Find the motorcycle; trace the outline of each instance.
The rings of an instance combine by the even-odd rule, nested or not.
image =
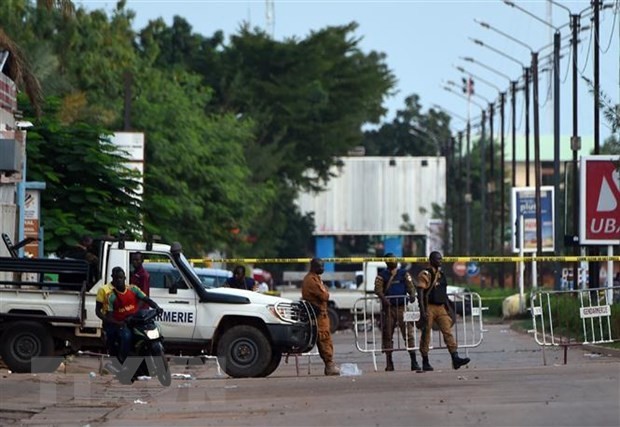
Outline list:
[[[171,383],[171,375],[162,342],[163,338],[160,333],[159,326],[154,322],[158,314],[157,310],[141,310],[126,319],[127,326],[132,332],[132,348],[128,357],[123,365],[116,359],[106,365],[106,368],[113,373],[122,384],[132,384],[138,376],[156,376],[163,386],[169,386]]]

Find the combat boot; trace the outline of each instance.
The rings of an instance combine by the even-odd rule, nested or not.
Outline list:
[[[386,353],[386,366],[385,371],[394,371],[394,367],[393,363],[392,354],[390,353]]]
[[[467,364],[470,362],[470,358],[460,358],[457,351],[453,353],[451,353],[453,369],[458,369],[462,366]]]
[[[325,368],[324,373],[327,376],[336,376],[340,375],[340,371],[338,367],[332,362],[326,364]]]
[[[422,357],[423,361],[422,370],[425,371],[432,371],[435,369],[430,365],[429,361],[428,356],[424,356]]]
[[[411,371],[420,371],[421,369],[421,368],[417,361],[416,355],[414,351],[412,351],[411,353],[410,351],[411,365]]]

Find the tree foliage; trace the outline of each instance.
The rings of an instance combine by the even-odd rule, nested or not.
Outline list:
[[[147,134],[145,182],[145,225],[149,233],[161,235],[165,241],[183,241],[197,253],[205,253],[210,249],[221,245],[228,246],[232,243],[231,230],[240,228],[246,231],[250,221],[272,197],[270,190],[259,183],[252,182],[252,178],[243,153],[243,146],[252,136],[253,125],[251,121],[238,119],[230,114],[217,116],[205,114],[204,107],[210,98],[210,91],[200,86],[200,78],[179,70],[174,75],[154,69],[148,69],[136,79],[139,96],[134,103],[132,123]]]
[[[138,175],[123,165],[127,160],[109,140],[105,129],[84,123],[76,123],[70,126],[62,125],[53,113],[59,109],[59,100],[48,98],[45,109],[46,113],[37,126],[28,131],[27,157],[27,175],[29,180],[46,182],[46,189],[42,193],[42,221],[46,231],[46,250],[55,251],[63,246],[73,244],[80,235],[87,233],[95,235],[117,234],[122,231],[130,234],[140,228],[140,203],[137,196],[138,184]]]
[[[450,139],[451,132],[449,128],[450,118],[443,112],[432,109],[425,114],[420,103],[419,96],[415,95],[408,96],[405,100],[405,108],[396,112],[396,115],[392,122],[383,124],[379,129],[367,131],[364,136],[363,144],[367,155],[380,156],[430,156],[443,154]]]
[[[329,177],[329,168],[337,162],[337,156],[343,155],[361,140],[361,125],[368,122],[377,122],[384,113],[382,102],[394,85],[394,79],[384,62],[384,55],[374,52],[365,55],[359,48],[359,39],[352,35],[358,26],[354,23],[339,27],[330,27],[313,33],[304,40],[291,39],[280,42],[272,39],[260,30],[250,30],[246,25],[231,37],[230,44],[224,44],[221,33],[216,33],[211,39],[193,35],[190,27],[183,19],[176,17],[171,29],[164,28],[161,21],[152,22],[140,35],[144,52],[159,52],[154,62],[170,69],[181,67],[200,73],[215,92],[213,111],[230,112],[252,118],[256,125],[255,138],[246,148],[246,156],[253,159],[254,172],[261,174],[267,169],[269,175],[285,181],[296,187],[316,187]],[[316,171],[313,179],[303,172],[308,169]]]
[[[274,40],[259,30],[243,26],[227,40],[220,30],[210,36],[198,35],[184,19],[176,16],[170,26],[159,18],[138,32],[132,30],[134,15],[120,0],[112,14],[69,7],[71,1],[41,0],[38,9],[34,0],[11,0],[18,8],[0,7],[3,25],[28,53],[32,71],[39,77],[49,101],[45,106],[45,118],[29,136],[32,146],[29,161],[30,178],[48,182],[43,199],[48,250],[85,231],[106,233],[122,229],[138,230],[135,219],[140,217],[145,233],[161,235],[164,241],[180,240],[191,253],[199,255],[218,248],[234,256],[254,255],[286,256],[311,253],[312,216],[302,216],[294,202],[300,189],[322,187],[337,159],[362,142],[364,124],[378,123],[385,112],[383,101],[392,92],[395,81],[382,53],[361,51],[356,23],[319,29],[302,39]],[[107,172],[111,155],[99,137],[121,129],[136,129],[146,134],[146,145],[142,212],[133,199],[122,199],[129,177],[119,176],[101,189],[89,172],[99,171],[90,161],[99,161]],[[442,117],[421,117],[416,123],[430,132],[442,128]],[[105,203],[123,212],[112,215],[100,206]],[[436,144],[425,141],[423,151],[436,151]],[[402,122],[415,120],[403,113]],[[85,184],[67,186],[69,174],[72,182]]]

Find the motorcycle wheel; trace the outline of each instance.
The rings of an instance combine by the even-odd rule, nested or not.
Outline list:
[[[160,342],[152,343],[151,354],[146,358],[149,362],[149,372],[154,372],[162,386],[170,386],[171,382],[171,374],[168,363],[167,359],[164,353],[164,348]]]

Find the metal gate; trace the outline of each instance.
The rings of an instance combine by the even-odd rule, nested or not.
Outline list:
[[[538,291],[531,294],[531,312],[535,341],[542,346],[559,346],[608,343],[620,340],[620,287],[614,287],[611,292],[606,288],[559,291]]]
[[[355,303],[353,308],[354,318],[354,331],[356,348],[361,352],[372,354],[375,371],[377,370],[376,355],[382,352],[381,309],[381,302],[377,296],[369,296],[358,299]],[[483,327],[482,311],[486,309],[483,305],[478,293],[468,293],[448,294],[453,302],[457,313],[457,320],[453,327],[453,333],[459,347],[463,349],[473,348],[480,345],[485,331]],[[410,303],[405,306],[404,319],[407,326],[413,329],[414,342],[407,342],[406,333],[404,340],[397,325],[393,342],[393,351],[419,350],[419,344],[421,331],[417,327],[415,322],[419,319],[418,303]],[[434,329],[431,338],[430,349],[446,349],[441,332]]]

